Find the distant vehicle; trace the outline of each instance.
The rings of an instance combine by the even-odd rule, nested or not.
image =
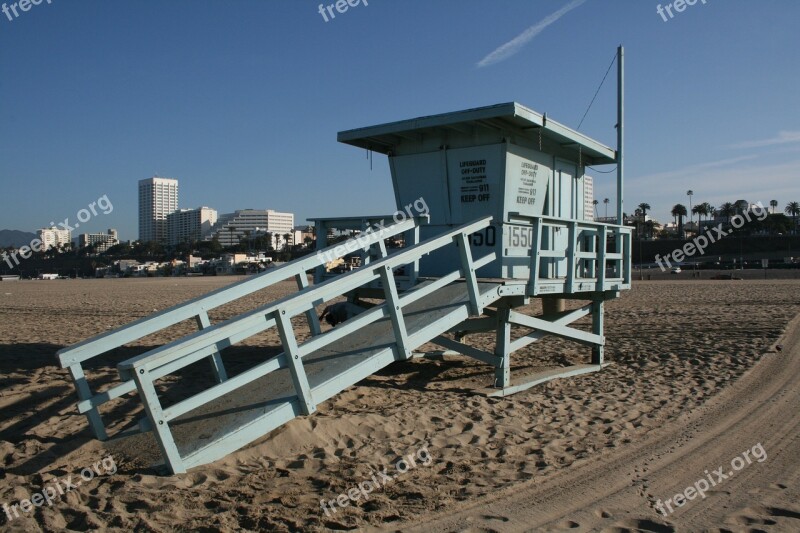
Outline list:
[[[671,274],[678,274],[682,272],[681,268],[677,266],[676,267],[672,267],[670,271]]]

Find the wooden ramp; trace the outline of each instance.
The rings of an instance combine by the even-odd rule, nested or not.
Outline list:
[[[176,447],[186,469],[221,458],[303,413],[300,400],[294,389],[292,378],[288,368],[281,368],[176,419],[171,425]],[[387,317],[372,323],[302,358],[313,402],[321,403],[393,362],[407,357],[397,353],[396,342],[391,320]],[[465,282],[455,282],[409,305],[404,311],[405,322],[408,334],[416,348],[468,318],[469,314],[469,297]],[[479,288],[482,300],[488,303],[498,298],[499,283],[480,283]]]

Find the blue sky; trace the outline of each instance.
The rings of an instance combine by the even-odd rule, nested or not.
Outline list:
[[[694,189],[694,202],[754,201],[800,201],[800,32],[800,1],[700,0],[666,22],[655,11],[664,0],[370,0],[327,22],[318,12],[319,0],[172,0],[100,1],[45,0],[12,20],[0,15],[0,228],[30,230],[74,215],[103,194],[113,202],[114,212],[92,218],[80,231],[118,228],[123,239],[137,238],[137,180],[156,174],[180,179],[180,207],[211,206],[224,213],[243,208],[269,208],[295,212],[298,224],[310,217],[385,213],[395,209],[386,157],[376,154],[372,170],[363,151],[335,142],[337,131],[418,116],[516,100],[568,126],[576,127],[620,43],[626,47],[626,211],[645,201],[661,221],[671,221],[671,205],[688,202],[684,191]],[[615,79],[610,75],[580,131],[615,146]],[[596,198],[613,197],[613,174],[596,176]]]

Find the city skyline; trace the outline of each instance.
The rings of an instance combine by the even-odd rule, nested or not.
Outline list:
[[[13,52],[0,56],[0,74],[15,81],[4,86],[4,128],[0,129],[0,169],[5,189],[0,228],[32,231],[73,215],[93,198],[107,194],[118,207],[112,215],[86,223],[87,233],[116,227],[124,241],[138,237],[131,182],[155,174],[182,178],[181,204],[193,207],[210,204],[222,214],[260,205],[295,214],[299,222],[311,217],[385,214],[395,210],[387,160],[335,142],[337,132],[373,124],[515,100],[574,129],[580,123],[620,42],[626,46],[626,213],[643,201],[653,205],[655,217],[664,221],[687,189],[716,206],[732,197],[760,201],[797,201],[800,166],[800,109],[793,104],[797,77],[792,52],[800,43],[793,24],[800,14],[800,4],[752,4],[739,0],[694,7],[664,21],[653,5],[636,1],[532,4],[512,1],[495,10],[478,1],[453,3],[370,3],[324,22],[315,4],[242,2],[235,10],[198,10],[188,1],[111,4],[90,0],[77,4],[45,4],[10,21],[3,17],[0,46]],[[615,82],[609,75],[579,130],[611,147],[615,147]],[[593,170],[596,200],[613,197],[613,166]],[[462,39],[461,29],[481,20],[480,39]],[[424,38],[408,39],[405,27],[416,28]],[[755,12],[759,27],[769,28],[769,40],[753,27]],[[385,61],[386,56],[415,57],[414,61]],[[44,192],[31,197],[30,184],[41,184]],[[569,46],[551,46],[559,39]]]

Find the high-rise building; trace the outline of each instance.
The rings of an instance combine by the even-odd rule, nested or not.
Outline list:
[[[220,215],[208,238],[212,239],[216,237],[223,246],[235,245],[248,239],[272,233],[273,247],[278,250],[283,249],[286,244],[285,234],[293,235],[294,217],[293,213],[284,213],[271,210],[262,210],[246,209],[227,214]]]
[[[154,241],[167,244],[167,215],[178,209],[178,180],[158,177],[139,180],[139,240],[143,242]]]
[[[197,241],[205,239],[211,232],[212,228],[217,222],[218,215],[216,210],[208,207],[200,207],[196,209],[181,209],[167,215],[167,226],[168,244],[175,245],[182,243]]]
[[[81,249],[89,246],[93,246],[96,253],[103,253],[113,246],[119,244],[118,233],[116,229],[108,229],[107,233],[81,234],[78,238],[78,247]]]
[[[42,243],[41,250],[45,251],[51,248],[57,248],[61,245],[71,245],[71,231],[63,229],[59,229],[55,227],[39,229],[37,233],[39,239]]]

